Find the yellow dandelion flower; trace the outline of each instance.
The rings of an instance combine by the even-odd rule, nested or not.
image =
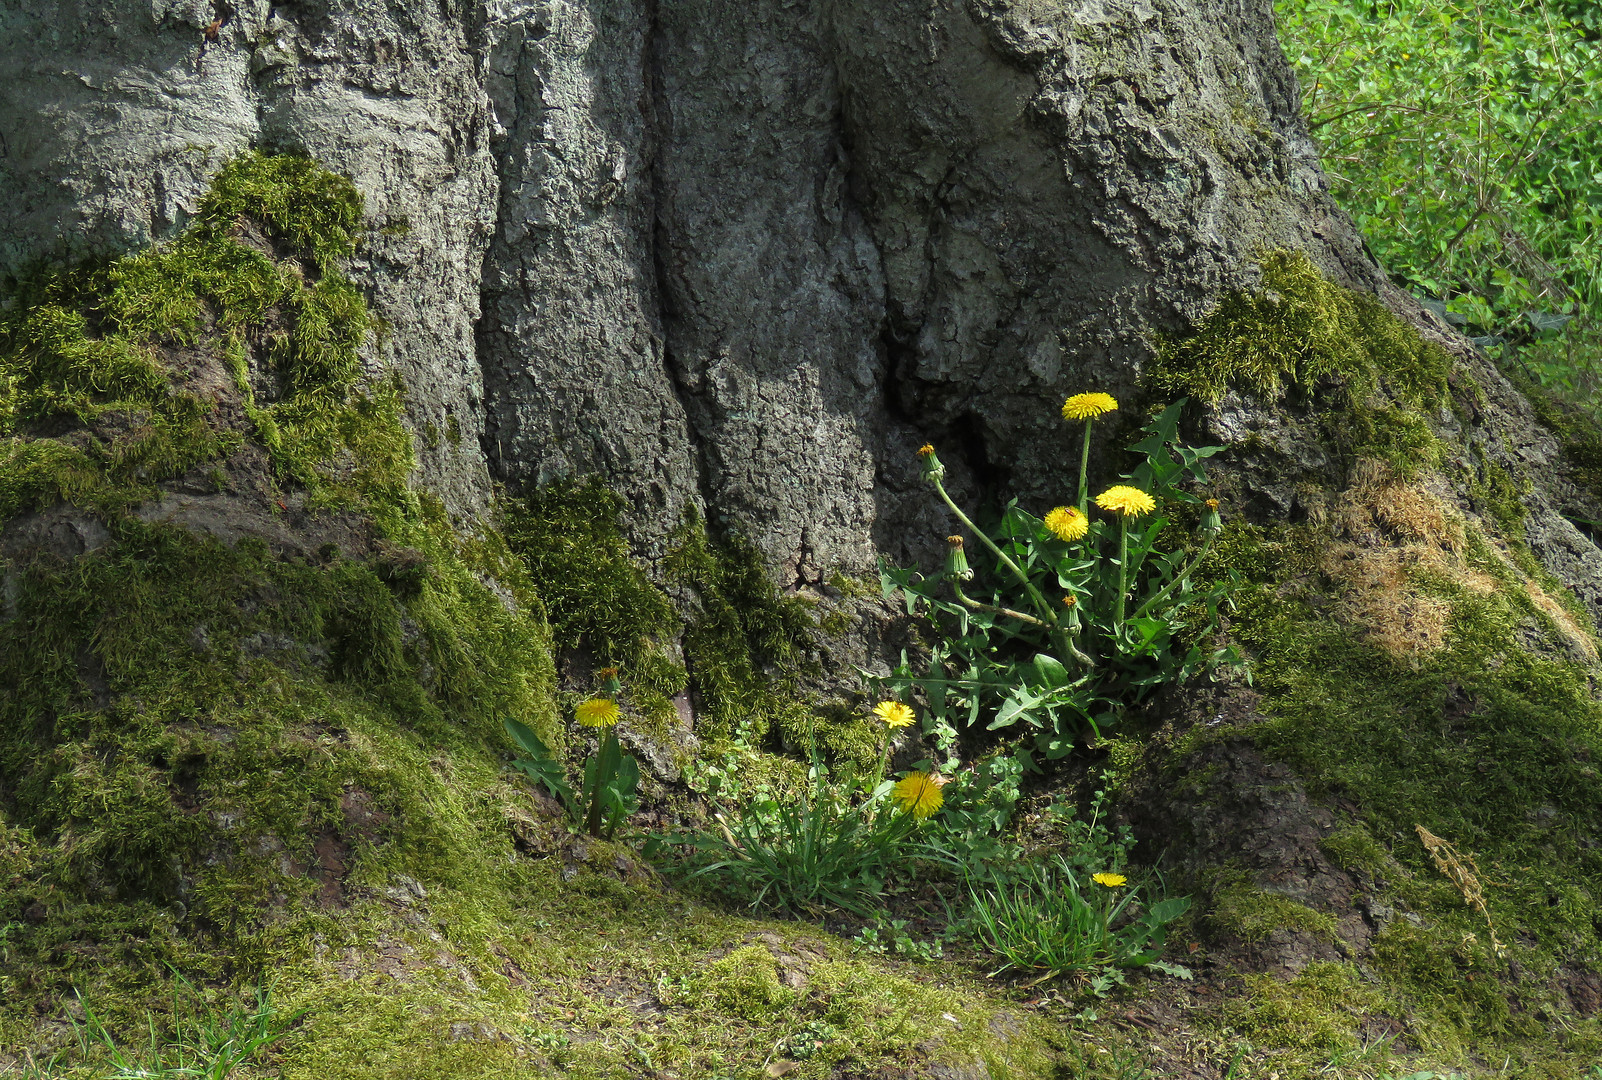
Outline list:
[[[883,701],[874,708],[873,712],[885,725],[891,728],[901,728],[909,726],[914,722],[915,713],[908,705],[895,701]]]
[[[1123,887],[1127,882],[1126,876],[1120,874],[1103,872],[1092,875],[1092,880],[1096,883],[1111,888]]]
[[[1074,541],[1083,538],[1088,531],[1089,523],[1085,515],[1076,507],[1064,507],[1060,506],[1045,514],[1044,523],[1050,532],[1062,541]]]
[[[1208,510],[1216,511],[1220,505],[1220,500],[1214,498],[1205,499],[1205,505]]]
[[[927,457],[935,453],[935,449],[932,444],[926,443],[921,446],[917,452],[919,456]]]
[[[611,727],[619,722],[620,713],[615,701],[605,698],[593,698],[582,703],[575,709],[575,718],[580,725],[595,728]]]
[[[1105,393],[1080,393],[1067,398],[1062,408],[1063,420],[1072,421],[1093,419],[1108,412],[1114,411],[1119,407],[1116,399]]]
[[[1156,506],[1155,500],[1147,493],[1137,488],[1125,485],[1116,485],[1106,490],[1095,498],[1096,505],[1104,510],[1116,512],[1126,517],[1137,516],[1154,511]]]
[[[943,803],[942,785],[946,782],[943,778],[929,773],[913,772],[896,784],[892,790],[892,797],[901,809],[912,814],[920,821],[924,820],[938,812]]]

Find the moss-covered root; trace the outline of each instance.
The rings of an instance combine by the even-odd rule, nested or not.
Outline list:
[[[506,894],[510,792],[501,764],[504,716],[518,717],[558,741],[550,641],[524,568],[494,533],[458,535],[435,500],[405,485],[412,461],[394,380],[364,382],[355,354],[370,324],[358,291],[338,272],[361,232],[361,203],[350,183],[302,159],[246,154],[223,168],[192,227],[168,245],[94,265],[33,275],[11,288],[0,315],[0,520],[39,509],[83,539],[75,554],[27,523],[8,523],[0,625],[0,1046],[33,1046],[56,1038],[63,1008],[80,992],[124,1031],[160,1000],[170,964],[201,986],[262,977],[283,934],[313,928],[354,941],[362,932],[353,912],[405,876],[469,909]],[[170,480],[183,497],[209,500],[190,526],[150,521]]]
[[[756,1077],[775,1062],[788,1062],[791,1075],[811,1079],[895,1070],[930,1076],[939,1066],[1013,1080],[1060,1076],[1059,1033],[980,982],[866,955],[819,931],[717,915],[645,886],[625,885],[586,866],[565,885],[552,866],[510,857],[494,872],[494,889],[462,889],[442,884],[422,865],[423,881],[402,874],[350,906],[276,923],[254,935],[254,946],[273,960],[260,981],[278,1017],[300,1017],[255,1064],[262,1072],[292,1080],[398,1080],[565,1076],[596,1079],[641,1075]],[[125,1047],[143,1048],[145,1017],[154,1016],[159,1042],[173,1037],[171,980],[154,978],[145,986],[102,976],[80,982],[83,998]],[[68,1080],[104,1076],[105,1054],[66,1047],[52,1075]],[[6,1046],[35,1046],[44,1056],[62,1040],[10,1018]],[[250,973],[240,989],[212,993],[208,1005],[219,1013],[248,993],[258,973]],[[605,871],[617,854],[597,847],[586,861]],[[179,954],[176,962],[193,975],[198,958]],[[170,924],[155,941],[173,943]]]
[[[302,158],[245,153],[218,173],[192,224],[172,242],[136,253],[66,269],[45,267],[9,285],[0,301],[0,517],[59,502],[112,514],[154,497],[162,480],[211,476],[227,488],[226,462],[255,443],[267,451],[275,484],[304,490],[311,505],[386,509],[402,499],[410,457],[409,439],[399,423],[401,388],[393,379],[363,380],[357,352],[373,323],[359,289],[338,269],[362,235],[362,199],[350,182]]]

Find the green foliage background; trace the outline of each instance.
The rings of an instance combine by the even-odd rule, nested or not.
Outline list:
[[[1391,276],[1422,298],[1443,302],[1450,318],[1549,386],[1587,396],[1596,395],[1602,346],[1602,77],[1602,7],[1584,0],[1276,0],[1282,41],[1303,85],[1304,109],[1338,200],[1353,216]]]

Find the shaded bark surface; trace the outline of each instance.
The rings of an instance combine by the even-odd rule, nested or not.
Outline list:
[[[375,230],[354,268],[389,327],[369,359],[406,375],[425,480],[459,513],[482,511],[492,474],[515,488],[600,471],[629,499],[635,540],[652,556],[688,505],[755,540],[784,585],[816,584],[834,570],[867,571],[879,551],[906,558],[943,532],[913,468],[916,445],[937,440],[962,487],[1012,491],[1033,504],[1058,497],[1065,450],[1054,407],[1065,393],[1092,386],[1128,394],[1158,332],[1181,332],[1224,289],[1250,284],[1262,250],[1301,247],[1336,278],[1371,288],[1378,278],[1345,220],[1330,202],[1265,2],[727,2],[251,3],[221,9],[202,3],[11,3],[0,9],[0,181],[17,195],[0,208],[0,256],[8,267],[71,249],[132,247],[179,227],[222,158],[249,145],[303,150],[356,179]]]

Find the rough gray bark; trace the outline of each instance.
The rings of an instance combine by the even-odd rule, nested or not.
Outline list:
[[[912,453],[926,439],[939,444],[958,490],[1005,490],[1042,506],[1061,497],[1068,448],[1054,411],[1063,394],[1091,387],[1129,393],[1157,333],[1181,331],[1225,289],[1250,284],[1264,249],[1298,247],[1341,281],[1386,289],[1347,221],[1331,203],[1264,0],[816,0],[804,2],[501,0],[460,4],[326,0],[217,6],[193,0],[99,4],[6,0],[0,17],[0,268],[76,251],[127,248],[169,235],[184,222],[221,159],[251,145],[302,150],[351,175],[366,196],[374,232],[352,270],[388,327],[368,356],[406,376],[423,477],[458,514],[482,513],[494,474],[515,489],[599,470],[628,498],[635,541],[652,558],[688,506],[756,541],[782,585],[800,587],[871,567],[875,554],[916,555],[943,533]],[[1241,457],[1242,475],[1276,513],[1291,514],[1301,478],[1340,485],[1313,437],[1291,419],[1236,400],[1214,415],[1215,434],[1233,443],[1255,431],[1271,450]],[[1551,441],[1493,372],[1480,372],[1491,393],[1482,432],[1457,432],[1519,475],[1544,467]],[[1554,509],[1575,499],[1558,481],[1529,495],[1532,549],[1596,604],[1592,545]]]
[[[1147,354],[1151,329],[1179,329],[1224,288],[1249,282],[1257,253],[1275,246],[1304,247],[1340,277],[1371,285],[1375,274],[1328,198],[1265,4],[735,4],[594,4],[584,18],[565,6],[509,5],[490,22],[503,212],[486,279],[495,318],[481,328],[494,461],[513,484],[600,468],[632,495],[639,537],[649,545],[690,501],[751,534],[789,585],[816,581],[832,568],[865,569],[877,549],[906,554],[910,526],[929,512],[912,450],[934,437],[959,469],[1040,499],[1060,491],[1061,451],[1054,406],[1066,392],[1093,385],[1126,391]]]
[[[227,157],[249,147],[300,150],[351,176],[364,195],[374,230],[351,270],[388,328],[368,349],[373,370],[392,365],[407,378],[411,427],[422,436],[432,426],[442,437],[417,442],[423,476],[461,514],[483,509],[489,483],[480,443],[482,382],[474,345],[483,250],[494,220],[495,174],[489,154],[480,64],[469,46],[468,14],[432,4],[206,3],[199,0],[115,0],[105,3],[7,1],[0,10],[0,193],[0,274],[40,258],[137,247],[172,234],[192,214],[213,173]],[[203,30],[221,14],[215,42]]]
[[[689,504],[753,537],[787,585],[869,567],[876,550],[899,550],[928,501],[912,470],[912,450],[927,437],[940,441],[958,470],[1041,499],[1056,491],[1061,458],[1053,406],[1065,392],[1089,386],[1126,390],[1147,354],[1151,329],[1179,329],[1223,288],[1249,282],[1257,252],[1276,245],[1307,248],[1325,268],[1363,283],[1374,273],[1328,199],[1265,4],[1148,1],[731,3],[720,0],[489,3],[124,3],[10,3],[0,8],[0,184],[14,194],[0,210],[5,265],[67,250],[140,245],[181,225],[220,159],[248,145],[300,149],[351,175],[366,195],[375,233],[354,270],[391,328],[370,358],[407,376],[424,477],[459,512],[481,510],[489,491],[486,465],[515,487],[601,470],[629,497],[641,548],[652,553]]]

